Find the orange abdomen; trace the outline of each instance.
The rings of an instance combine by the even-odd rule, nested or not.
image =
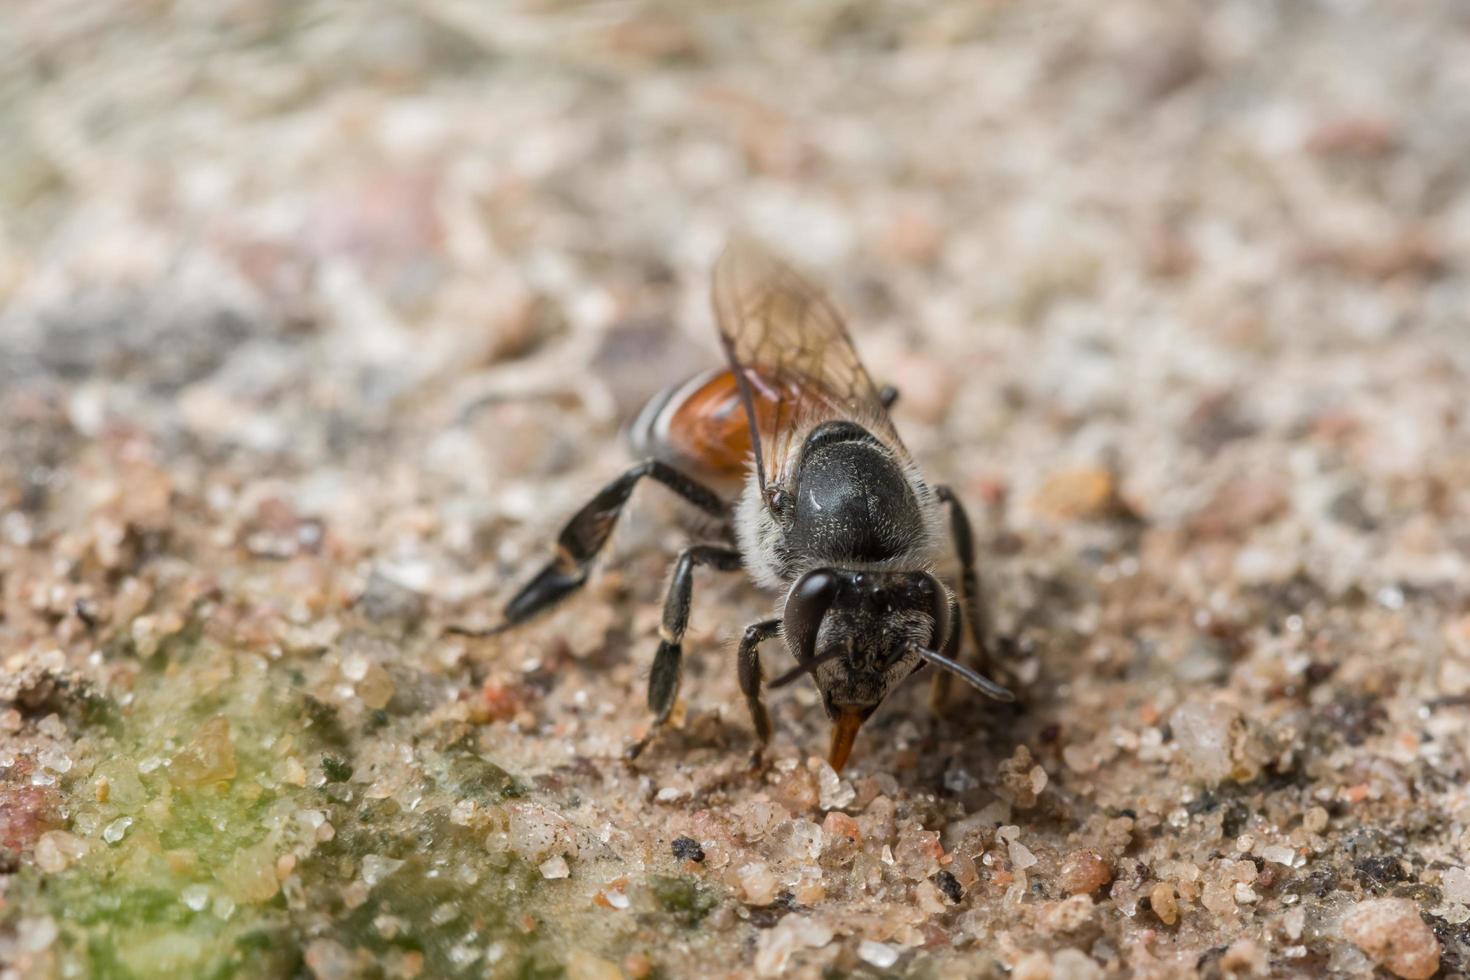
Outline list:
[[[630,433],[635,451],[658,458],[689,471],[695,475],[732,483],[743,479],[752,451],[751,434],[737,380],[732,370],[710,370],[656,396],[640,414]],[[752,395],[762,433],[774,429],[779,402],[776,391],[753,379]]]

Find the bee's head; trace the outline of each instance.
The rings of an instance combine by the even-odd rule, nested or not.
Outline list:
[[[868,572],[819,568],[801,577],[789,592],[784,611],[783,630],[786,643],[800,666],[795,674],[777,680],[778,685],[803,673],[811,673],[822,695],[824,707],[834,726],[830,762],[839,771],[847,760],[858,728],[876,709],[890,691],[925,662],[921,651],[943,649],[953,627],[951,595],[933,576],[923,572]]]

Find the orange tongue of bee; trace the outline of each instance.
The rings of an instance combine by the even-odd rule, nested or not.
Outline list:
[[[863,720],[859,712],[852,710],[842,710],[834,721],[829,758],[829,762],[835,771],[841,772],[851,753],[855,738]]]

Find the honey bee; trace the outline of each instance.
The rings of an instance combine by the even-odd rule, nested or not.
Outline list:
[[[947,487],[926,483],[895,429],[888,412],[897,393],[876,387],[860,360],[842,320],[826,297],[791,267],[751,241],[737,241],[725,249],[713,271],[712,303],[728,364],[661,393],[648,404],[630,430],[632,443],[646,458],[603,489],[565,524],[553,557],[508,603],[495,633],[521,623],[582,587],[636,484],[649,477],[722,524],[727,542],[692,544],[679,554],[670,577],[647,695],[656,734],[676,702],[695,567],[746,573],[758,587],[782,594],[775,615],[746,627],[737,649],[737,672],[757,738],[756,763],[772,732],[762,690],[811,675],[833,726],[828,761],[839,772],[849,759],[859,729],[897,685],[928,664],[936,668],[935,695],[941,700],[953,676],[995,700],[1012,701],[1015,695],[987,677],[988,637],[970,523],[960,499]],[[766,684],[758,651],[763,641],[781,637],[797,667]],[[961,568],[958,598],[933,572],[951,542]],[[973,640],[975,667],[959,662],[964,621]]]

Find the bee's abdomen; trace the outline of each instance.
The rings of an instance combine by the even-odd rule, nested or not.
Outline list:
[[[720,482],[737,482],[743,478],[751,451],[749,424],[735,377],[729,370],[714,369],[702,373],[679,385],[668,388],[653,397],[635,419],[628,431],[630,446],[635,455],[656,458],[696,475]]]

